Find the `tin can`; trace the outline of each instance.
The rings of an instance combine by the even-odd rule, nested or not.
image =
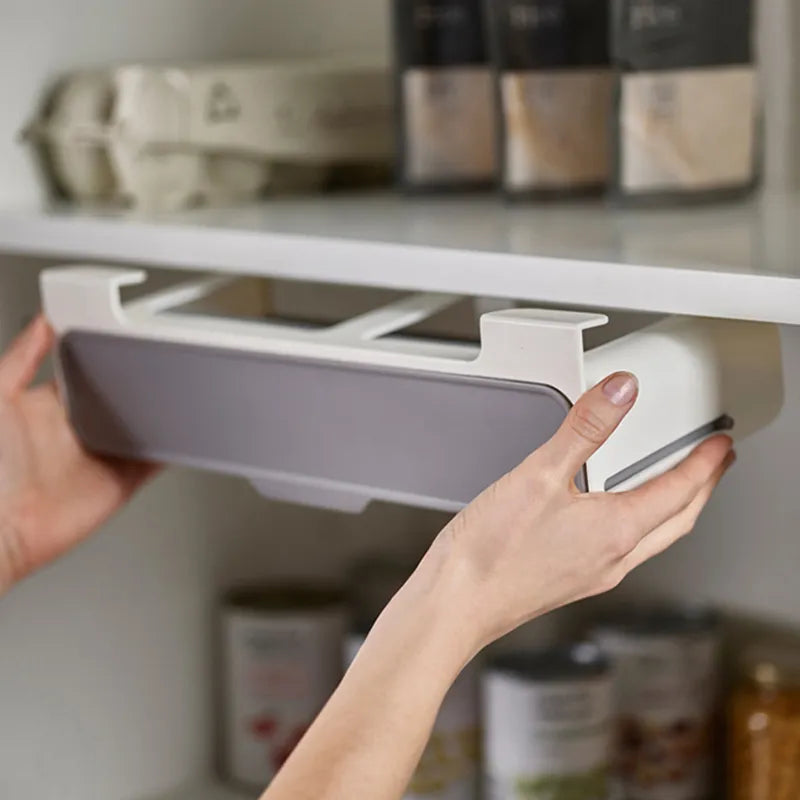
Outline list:
[[[480,680],[481,669],[474,661],[464,669],[444,699],[432,731],[431,736],[402,800],[478,800],[480,793]],[[345,659],[347,667],[354,660],[365,639],[365,631],[351,633],[345,641]]]
[[[704,800],[712,794],[716,773],[714,760],[719,688],[718,659],[720,638],[717,617],[707,610],[664,609],[641,614],[600,627],[594,638],[611,660],[615,678],[615,701],[617,709],[615,748],[615,773],[621,796],[630,800]]]
[[[271,781],[337,686],[342,674],[341,654],[342,642],[347,626],[345,607],[339,595],[332,591],[299,587],[249,588],[232,591],[225,599],[222,617],[222,667],[223,771],[232,783],[261,790]]]
[[[612,680],[608,661],[595,644],[582,643],[556,648],[511,654],[495,659],[484,678],[484,739],[486,800],[607,800],[610,796],[609,774],[613,731]]]

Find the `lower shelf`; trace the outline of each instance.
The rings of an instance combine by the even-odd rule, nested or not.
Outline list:
[[[146,800],[258,800],[260,794],[256,792],[249,792],[242,790],[235,790],[216,782],[208,782],[190,785],[165,795],[144,799]]]
[[[180,791],[153,798],[146,798],[146,800],[258,800],[258,794],[232,790],[217,783],[204,783],[187,787]],[[721,791],[714,795],[713,800],[723,800],[725,794]]]

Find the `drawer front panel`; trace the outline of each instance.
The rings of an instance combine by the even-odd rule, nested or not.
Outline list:
[[[569,402],[554,389],[545,385],[341,364],[74,331],[61,341],[61,364],[70,411],[76,430],[90,449],[108,454],[164,461],[240,475],[258,483],[278,479],[326,490],[345,491],[370,499],[396,500],[451,511],[464,505],[548,439],[560,425],[569,409]]]

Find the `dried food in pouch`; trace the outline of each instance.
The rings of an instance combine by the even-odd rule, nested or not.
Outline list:
[[[608,49],[609,6],[607,0],[498,0],[490,4],[493,53],[497,68],[500,144],[502,155],[502,180],[505,191],[512,195],[584,192],[601,189],[609,178],[611,159],[609,134],[614,84]]]
[[[613,59],[619,70],[615,132],[615,192],[623,198],[682,197],[737,192],[750,188],[755,182],[758,157],[758,104],[757,73],[753,57],[753,0],[614,0],[611,43]]]
[[[483,0],[395,0],[394,11],[397,98],[399,107],[400,179],[404,186],[413,189],[454,189],[489,185],[495,177],[494,102],[491,72],[488,60]]]

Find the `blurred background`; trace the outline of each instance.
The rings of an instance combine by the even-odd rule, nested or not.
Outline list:
[[[769,253],[768,269],[800,277],[787,237],[800,221],[794,197],[800,181],[800,8],[791,0],[662,2],[647,0],[494,3],[280,0],[0,0],[0,213],[35,215],[48,208],[159,222],[204,206],[225,211],[288,200],[289,219],[359,191],[425,219],[429,205],[480,197],[469,216],[497,207],[490,222],[513,240],[541,220],[558,234],[547,249],[561,256],[578,213],[601,243],[613,228],[615,247],[672,264],[687,207],[720,214],[731,235],[708,250],[701,235],[687,249],[732,270],[760,270],[758,253]],[[119,799],[256,797],[328,684],[335,681],[342,648],[354,649],[380,607],[449,518],[445,514],[378,502],[357,516],[267,501],[238,479],[171,468],[90,542],[14,590],[0,605],[0,798]],[[514,633],[496,652],[550,653],[550,659],[480,665],[458,697],[408,797],[468,800],[481,796],[486,755],[515,724],[478,693],[481,675],[515,675],[542,692],[561,657],[566,674],[586,657],[568,649],[607,624],[616,632],[600,642],[609,654],[618,645],[630,660],[628,681],[604,725],[615,752],[586,767],[564,755],[561,774],[580,781],[541,789],[537,772],[501,800],[599,800],[616,796],[639,800],[787,800],[800,797],[800,658],[792,645],[800,631],[800,498],[796,489],[796,455],[800,445],[800,331],[782,326],[787,403],[777,423],[740,445],[738,462],[690,538],[637,572],[610,596],[553,614]],[[270,669],[235,631],[242,612],[267,638],[275,625],[296,625],[336,646],[295,652],[295,668],[308,670],[314,689],[293,706],[277,689],[238,684],[223,667],[246,659],[246,674]],[[233,303],[237,313],[333,321],[388,298],[386,292],[286,282],[250,283]],[[56,243],[44,242],[47,259],[0,237],[0,342],[5,345],[39,308],[38,273],[65,260]],[[753,761],[752,724],[772,762],[785,764],[780,780]],[[600,668],[577,676],[603,685],[612,675]],[[617,217],[617,207],[649,210],[646,217]],[[253,595],[228,595],[242,585],[260,587]],[[153,281],[171,283],[175,275],[155,269]],[[779,210],[767,220],[752,221],[765,206]],[[73,261],[82,245],[71,243],[65,254]],[[309,665],[310,651],[329,663]],[[459,217],[458,204],[441,213]]]

